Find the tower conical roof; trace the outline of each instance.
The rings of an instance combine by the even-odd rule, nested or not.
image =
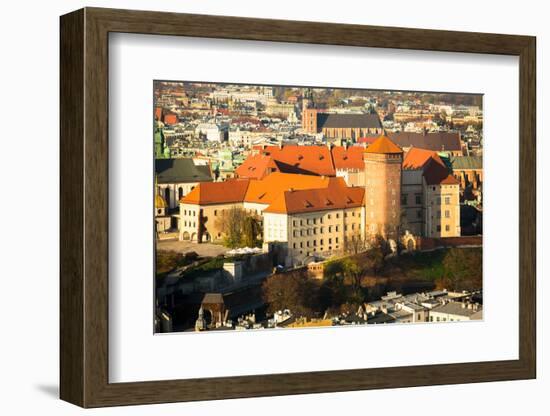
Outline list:
[[[403,153],[403,150],[393,142],[385,135],[380,135],[373,143],[369,145],[365,151],[365,153],[390,154],[396,154]]]

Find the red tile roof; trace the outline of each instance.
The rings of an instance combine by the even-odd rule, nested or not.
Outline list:
[[[363,158],[363,154],[365,149],[363,147],[355,146],[347,148],[340,146],[336,146],[331,150],[333,161],[334,166],[336,170],[345,169],[364,169],[365,166]]]
[[[445,166],[444,162],[441,159],[438,154],[434,151],[418,148],[413,147],[407,152],[403,162],[403,169],[409,170],[413,170],[422,169],[427,162],[431,159],[434,159],[435,161],[443,166]]]
[[[276,172],[267,176],[260,180],[252,179],[238,179],[228,180],[224,182],[199,183],[190,193],[181,199],[182,203],[206,205],[242,202],[256,203],[260,204],[269,205],[283,192],[291,190],[298,190],[324,188],[328,186],[332,183],[342,183],[345,187],[345,181],[341,178],[311,175],[289,174]]]
[[[163,120],[165,124],[176,124],[178,121],[177,115],[175,114],[167,114],[165,115],[164,116],[164,120]]]
[[[351,208],[361,207],[363,203],[365,191],[363,187],[347,187],[342,179],[333,181],[327,188],[286,191],[280,194],[279,197],[263,212],[270,213],[295,214],[299,213],[314,212],[329,210]]]
[[[289,190],[300,190],[316,188],[323,188],[328,186],[333,181],[341,180],[340,178],[321,176],[310,175],[290,174],[276,172],[267,176],[261,180],[252,180],[244,198],[245,202],[257,203],[269,205],[282,193]]]
[[[281,172],[317,175],[335,176],[335,172],[329,148],[324,146],[301,146],[291,145],[282,147],[274,146],[268,146],[260,150],[261,154],[272,157]]]
[[[241,178],[261,179],[271,173],[279,170],[275,162],[271,156],[268,156],[261,154],[249,156],[235,171],[236,175]]]
[[[233,179],[222,182],[201,182],[188,194],[181,199],[179,202],[191,204],[206,205],[230,203],[242,202],[243,201],[250,183],[250,180],[246,179]]]
[[[155,110],[155,119],[159,121],[161,121],[162,115],[162,108],[160,107],[156,107]]]
[[[390,154],[396,154],[403,153],[403,150],[389,139],[386,135],[381,135],[371,144],[370,144],[364,152],[367,153]]]

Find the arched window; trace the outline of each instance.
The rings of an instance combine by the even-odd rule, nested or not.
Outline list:
[[[178,189],[178,200],[182,198],[183,196],[183,189],[184,188],[180,187]]]
[[[164,197],[167,205],[170,206],[170,191],[169,187],[166,187],[164,191],[165,195]]]

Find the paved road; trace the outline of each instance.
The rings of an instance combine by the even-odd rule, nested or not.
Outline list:
[[[216,256],[221,254],[225,254],[229,249],[221,245],[206,243],[198,244],[187,241],[171,240],[166,240],[164,241],[157,241],[157,249],[161,251],[175,251],[185,253],[194,251],[201,256]]]

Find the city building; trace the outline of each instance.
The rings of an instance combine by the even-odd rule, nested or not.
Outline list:
[[[213,181],[209,165],[198,165],[190,158],[179,158],[177,159],[155,159],[156,189],[156,193],[162,196],[166,202],[168,210],[179,208],[179,200],[186,195],[200,183]]]
[[[403,151],[386,136],[382,135],[367,147],[289,146],[273,146],[260,148],[257,154],[251,156],[235,171],[240,178],[219,182],[202,183],[180,200],[180,239],[200,242],[222,240],[223,236],[220,220],[224,211],[239,206],[262,223],[264,243],[285,253],[285,265],[294,266],[343,253],[357,239],[366,240],[378,234],[397,241],[407,230],[411,235],[430,237],[448,237],[460,235],[459,185],[437,153],[420,149],[411,149],[403,161]]]
[[[377,114],[364,113],[356,114],[340,114],[326,113],[314,108],[306,108],[302,114],[302,127],[305,132],[311,134],[316,134],[321,133],[328,139],[343,139],[355,141],[357,138],[369,135],[378,135],[383,133],[382,125]]]
[[[443,166],[434,159],[430,158],[423,170],[423,182],[425,206],[425,219],[423,236],[435,238],[444,237],[453,237],[460,236],[461,232],[460,223],[460,203],[459,182],[449,172],[447,167]]]
[[[332,178],[325,188],[297,190],[291,189],[281,192],[277,198],[263,212],[264,236],[264,243],[283,243],[287,253],[285,262],[285,266],[292,266],[306,264],[319,258],[324,258],[343,253],[348,240],[357,239],[361,240],[364,234],[362,227],[364,215],[363,201],[365,192],[363,188],[346,186],[345,181],[341,178]]]
[[[460,302],[446,302],[430,310],[429,317],[430,322],[464,321],[476,320],[480,320],[483,318],[482,313],[482,308],[478,303]]]
[[[407,153],[403,162],[403,179],[401,200],[402,212],[402,228],[417,236],[434,237],[453,237],[460,236],[460,198],[458,181],[450,173],[446,165],[436,152],[418,148],[411,148]]]
[[[481,156],[457,156],[450,158],[453,174],[456,179],[460,181],[460,186],[462,190],[470,186],[473,191],[482,190],[483,178],[483,161]]]
[[[251,179],[231,179],[221,182],[202,183],[186,196],[180,200],[180,240],[189,240],[197,242],[212,241],[219,241],[223,238],[222,227],[220,221],[225,211],[237,207],[246,210],[249,215],[254,215],[261,219],[262,212],[273,203],[280,194],[287,190],[313,189],[326,187],[334,178],[310,175],[288,174],[275,172],[259,180]]]

